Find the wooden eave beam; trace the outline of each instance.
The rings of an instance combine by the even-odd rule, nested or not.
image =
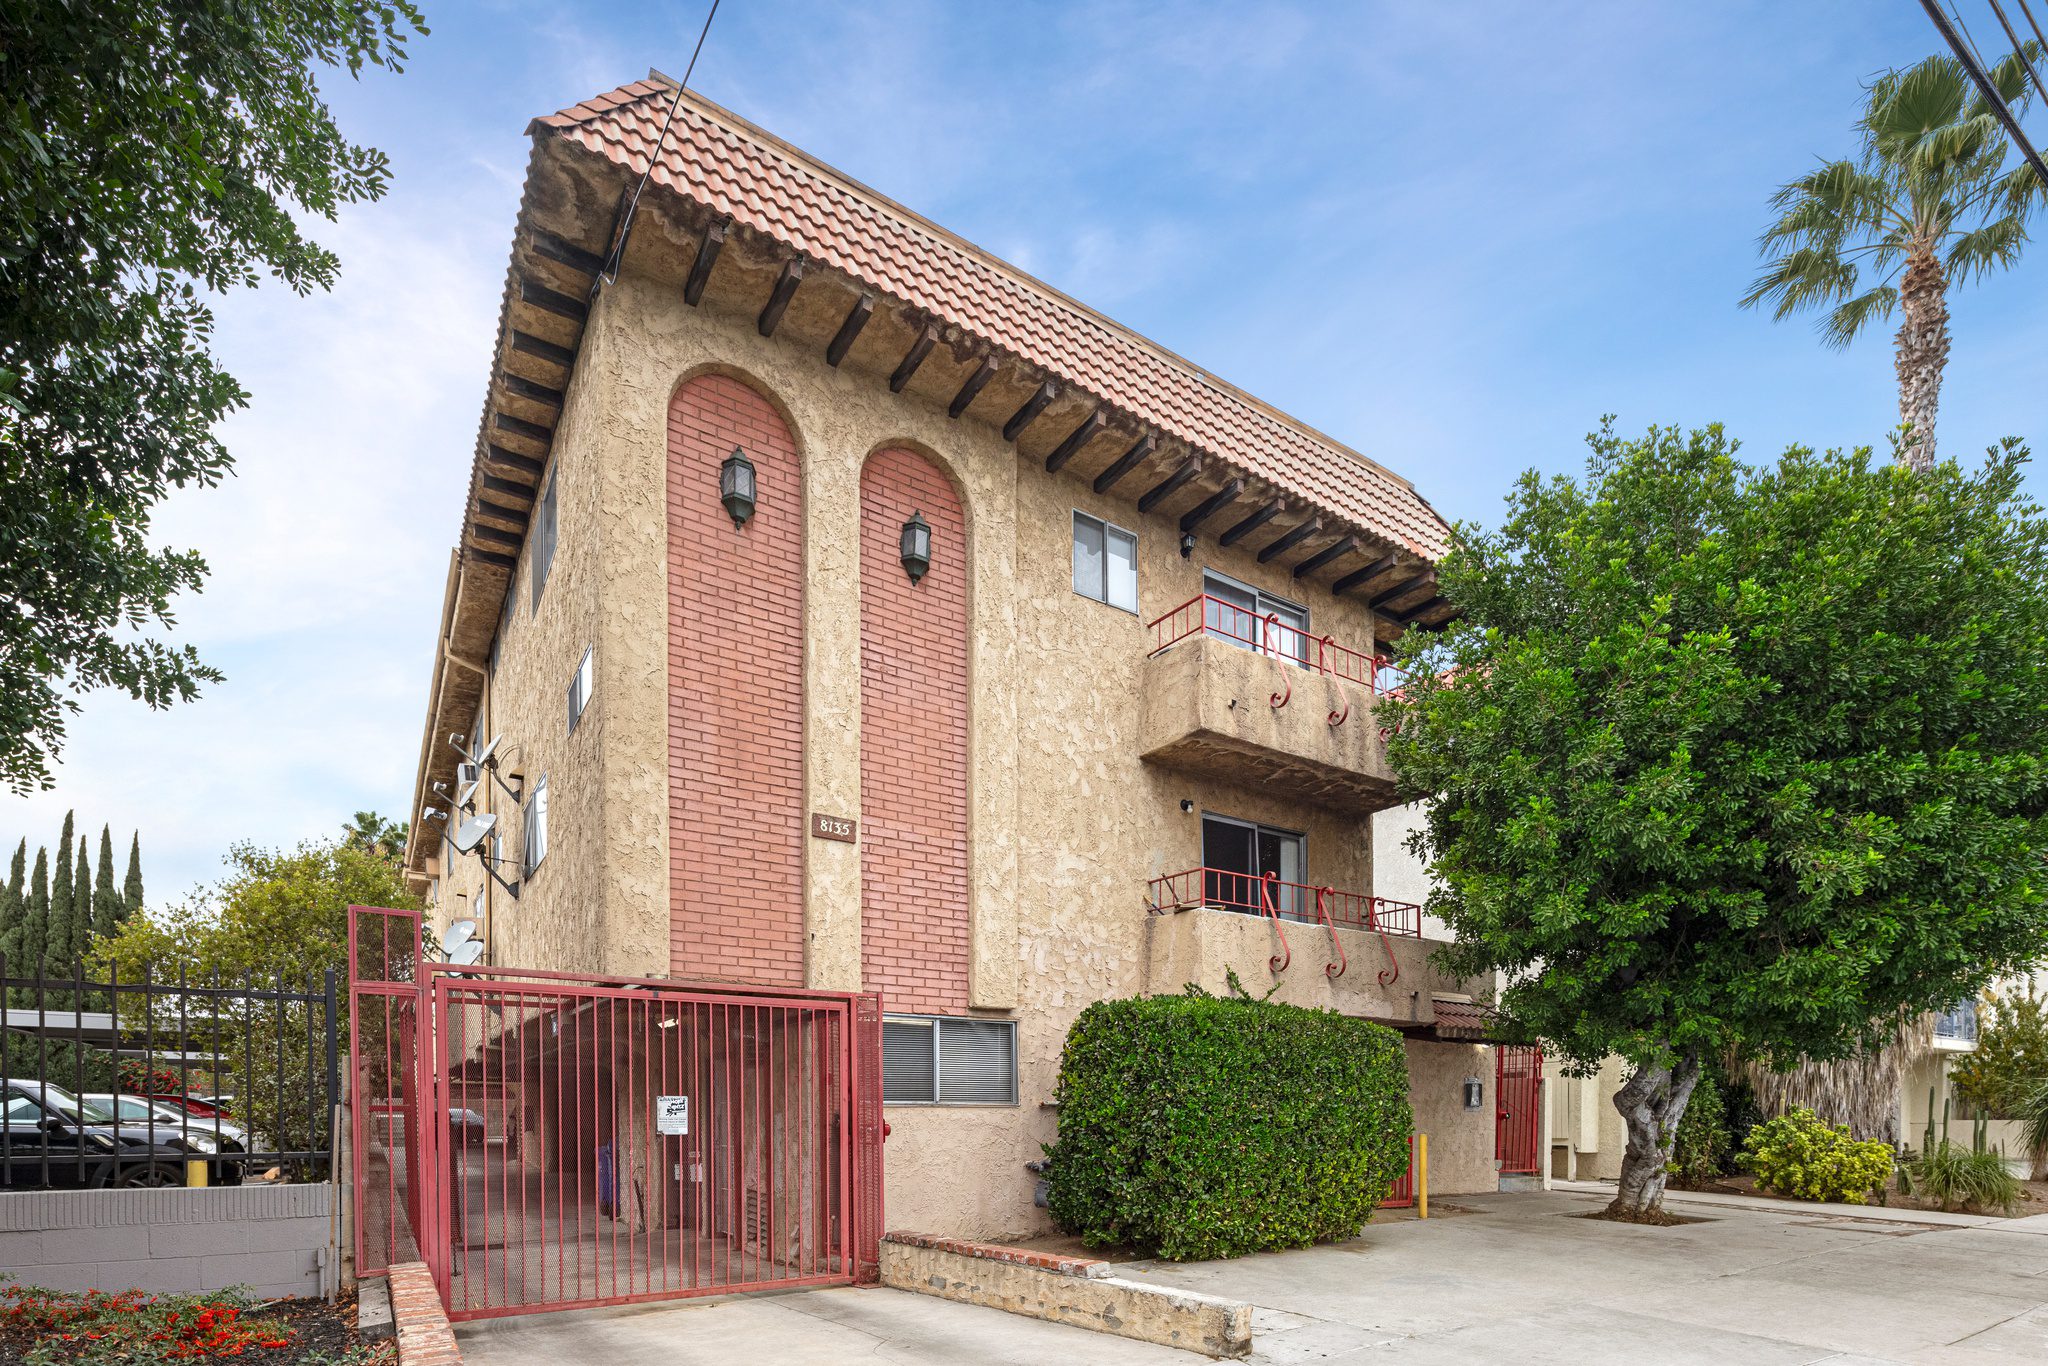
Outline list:
[[[1048,473],[1056,473],[1065,466],[1080,449],[1102,429],[1106,420],[1100,408],[1090,413],[1046,458],[1045,468]]]
[[[565,403],[562,390],[543,385],[514,373],[500,370],[497,379],[507,394],[540,403],[560,410]]]
[[[548,288],[530,279],[522,278],[520,292],[521,302],[549,313],[569,319],[581,325],[587,321],[588,309],[585,303]]]
[[[1233,478],[1215,493],[1181,517],[1179,524],[1180,531],[1184,534],[1192,532],[1214,515],[1235,501],[1244,492],[1245,480],[1241,478]]]
[[[527,235],[534,255],[556,262],[585,275],[595,277],[602,269],[603,259],[601,254],[576,245],[542,229],[531,228]]]
[[[1333,583],[1331,587],[1332,594],[1340,594],[1361,586],[1384,573],[1399,566],[1399,557],[1390,554],[1360,570],[1344,576]]]
[[[1267,563],[1288,551],[1305,540],[1319,533],[1323,527],[1321,517],[1312,517],[1289,531],[1258,552],[1257,559],[1259,563]]]
[[[1012,416],[1002,429],[1004,441],[1014,442],[1021,433],[1044,409],[1058,392],[1050,380],[1041,383]]]
[[[1148,432],[1140,437],[1126,452],[1097,476],[1093,482],[1093,491],[1099,494],[1106,492],[1151,454],[1156,446],[1156,437]]]
[[[1440,596],[1433,596],[1427,600],[1397,615],[1395,619],[1404,626],[1421,625],[1416,619],[1449,605],[1448,600]],[[1441,624],[1448,624],[1449,617]]]
[[[764,338],[772,337],[806,272],[806,264],[801,256],[789,258],[784,264],[769,298],[758,319],[757,329]]]
[[[527,483],[537,485],[544,468],[544,461],[516,453],[494,443],[486,443],[485,456],[486,462],[511,472],[528,476]]]
[[[480,497],[476,505],[478,515],[506,522],[522,530],[529,524],[529,512],[486,501]]]
[[[892,392],[900,393],[922,364],[938,341],[938,329],[928,321],[920,330],[903,358],[890,378],[889,387]]]
[[[511,348],[516,351],[539,358],[566,369],[572,369],[576,358],[575,350],[546,340],[515,328],[511,337]]]
[[[708,226],[684,285],[683,296],[685,303],[694,307],[700,302],[714,266],[721,252],[731,225],[730,217],[722,217]]]
[[[474,544],[464,546],[464,553],[486,564],[495,566],[509,571],[516,568],[518,562],[516,557],[481,547]]]
[[[551,444],[553,435],[552,429],[500,411],[493,414],[494,425],[502,431],[537,442],[545,446]]]
[[[837,369],[871,317],[877,296],[871,292],[863,292],[850,310],[827,348],[826,357],[829,366]]]
[[[521,546],[525,539],[523,534],[510,531],[479,522],[472,525],[472,535],[482,540],[515,547]]]
[[[948,406],[948,417],[957,420],[967,409],[998,371],[1000,363],[992,356],[984,356],[962,385]]]
[[[1309,557],[1293,568],[1292,575],[1296,578],[1302,578],[1329,563],[1356,550],[1358,546],[1358,538],[1354,535],[1346,535],[1328,547]]]
[[[535,495],[534,486],[509,480],[484,472],[480,477],[482,491],[498,498],[516,500],[531,505]]]
[[[1431,586],[1432,574],[1425,570],[1376,595],[1368,601],[1368,608],[1377,611],[1395,601],[1414,593],[1417,589]],[[1399,619],[1400,613],[1388,613]]]
[[[1285,506],[1281,499],[1273,499],[1226,530],[1219,538],[1219,545],[1226,547],[1232,546],[1249,534],[1263,526],[1281,513]]]
[[[1156,485],[1141,496],[1138,502],[1139,513],[1148,513],[1160,502],[1171,495],[1200,473],[1203,466],[1203,457],[1199,451],[1188,455],[1178,466]]]

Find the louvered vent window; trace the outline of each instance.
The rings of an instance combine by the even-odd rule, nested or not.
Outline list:
[[[894,1104],[1016,1105],[1017,1101],[1015,1024],[1011,1021],[944,1017],[889,1016],[884,1019],[883,1048],[884,1101]]]

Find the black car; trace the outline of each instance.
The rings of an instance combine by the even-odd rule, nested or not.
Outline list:
[[[0,1079],[0,1095],[4,1095],[4,1125],[0,1125],[0,1189],[169,1187],[187,1185],[187,1161],[214,1156],[197,1137],[158,1127],[153,1137],[148,1127],[118,1123],[112,1114],[50,1083],[29,1079]],[[226,1164],[214,1163],[224,1178],[237,1179]]]

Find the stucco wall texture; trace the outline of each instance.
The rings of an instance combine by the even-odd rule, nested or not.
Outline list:
[[[869,574],[863,478],[878,457],[903,478],[937,476],[958,504],[917,503],[935,529],[933,576],[917,589],[917,629],[958,630],[965,640],[966,719],[939,718],[965,745],[965,997],[951,983],[959,950],[934,937],[947,1009],[1017,1019],[1020,1105],[889,1109],[887,1224],[971,1237],[1003,1237],[1042,1226],[1026,1164],[1056,1132],[1052,1095],[1065,1031],[1082,1008],[1099,998],[1181,988],[1155,970],[1151,937],[1171,918],[1148,915],[1147,880],[1200,865],[1203,812],[1276,825],[1306,835],[1306,880],[1360,892],[1375,891],[1369,820],[1278,782],[1169,768],[1141,759],[1150,621],[1201,592],[1205,566],[1309,607],[1311,629],[1364,652],[1374,649],[1374,619],[1367,608],[1207,538],[1183,558],[1172,518],[1137,513],[1135,485],[1101,493],[1022,458],[978,409],[952,421],[941,407],[890,393],[885,374],[760,337],[752,316],[684,306],[673,287],[627,270],[595,304],[555,442],[560,546],[540,610],[529,612],[522,562],[486,697],[486,726],[521,748],[529,771],[550,770],[552,852],[517,900],[490,899],[491,963],[659,977],[687,964],[671,951],[672,850],[690,838],[669,804],[677,564],[714,577],[733,528],[716,501],[717,446],[672,464],[671,409],[678,393],[747,394],[755,443],[764,409],[786,426],[798,488],[763,477],[758,524],[802,528],[778,566],[749,555],[749,573],[801,572],[801,794],[793,807],[778,796],[771,818],[799,840],[802,974],[810,986],[843,990],[863,986],[863,847],[806,837],[809,812],[874,820],[863,782],[876,750],[864,731],[863,631],[876,578],[905,582],[895,558]],[[1071,516],[1076,509],[1138,532],[1138,613],[1076,595],[1071,582]],[[1432,1138],[1432,1188],[1442,1194],[1493,1188],[1491,1112],[1447,1114]],[[1267,927],[1239,925],[1203,959],[1260,992],[1272,981]],[[673,499],[696,499],[725,519],[719,542],[699,560],[671,543]],[[585,644],[595,642],[597,685],[575,735],[565,734],[563,692]],[[1468,1065],[1491,1081],[1491,1064],[1412,1050],[1419,1088],[1450,1093]],[[1326,981],[1327,937],[1318,925],[1289,925],[1297,956],[1283,979]],[[1386,1009],[1404,1017],[1436,982],[1412,940]],[[437,891],[440,920],[479,899],[475,860],[457,860]],[[1358,981],[1385,968],[1377,937],[1346,932]],[[884,995],[885,1009],[940,1008],[913,990]],[[899,904],[878,921],[893,939],[911,908]],[[1286,664],[1254,660],[1278,688]],[[705,847],[690,858],[752,858]],[[938,589],[957,581],[960,606]]]

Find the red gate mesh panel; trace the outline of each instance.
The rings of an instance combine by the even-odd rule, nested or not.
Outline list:
[[[416,1048],[420,916],[415,912],[351,906],[348,939],[350,982],[349,1102],[357,1275],[382,1275],[391,1264],[420,1257],[413,1230],[419,1228],[421,1189],[414,1166],[419,1154]]]
[[[1542,1053],[1539,1045],[1502,1045],[1497,1047],[1496,1092],[1497,1119],[1496,1152],[1502,1174],[1533,1174],[1538,1172],[1541,1119]]]
[[[1413,1207],[1416,1203],[1416,1173],[1414,1164],[1416,1143],[1415,1136],[1411,1133],[1408,1139],[1408,1165],[1392,1184],[1380,1207],[1392,1209]]]
[[[661,983],[603,984],[539,973],[458,973],[436,967],[431,974],[440,1098],[433,1111],[431,1241],[444,1250],[435,1271],[451,1316],[458,1319],[707,1294],[846,1282],[853,1279],[854,1155],[852,997],[673,986]]]
[[[853,1078],[857,1119],[854,1188],[859,1203],[855,1236],[856,1280],[861,1283],[879,1283],[879,1242],[883,1227],[883,1160],[882,1007],[878,993],[855,997]]]

